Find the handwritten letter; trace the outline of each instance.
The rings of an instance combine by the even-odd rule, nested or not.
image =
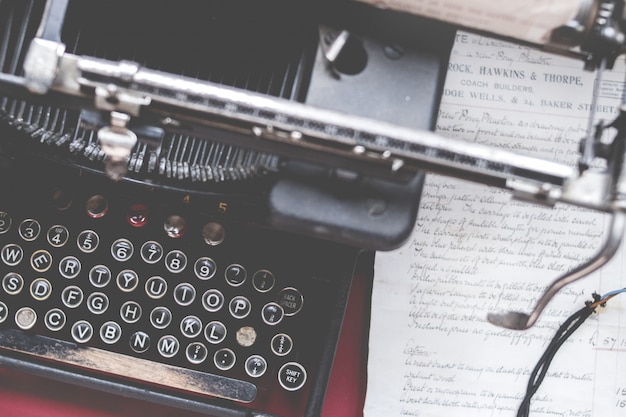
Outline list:
[[[602,243],[608,217],[604,214],[563,204],[551,209],[512,200],[509,192],[429,174],[423,194],[419,216],[412,239],[399,250],[377,253],[372,311],[366,417],[515,416],[531,372],[559,325],[597,292],[601,294],[624,286],[622,252],[600,271],[562,290],[546,309],[535,326],[528,331],[510,331],[486,322],[486,313],[512,310],[530,312],[548,284],[560,275],[593,256]],[[566,163],[576,164],[580,140],[586,135],[594,90],[599,97],[595,106],[595,118],[611,121],[616,115],[623,86],[623,70],[609,72],[595,90],[596,74],[583,71],[581,62],[476,35],[459,33],[453,50],[437,126],[440,134]],[[531,405],[531,417],[626,416],[626,329],[619,326],[626,322],[626,297],[616,297],[585,323],[559,351]]]

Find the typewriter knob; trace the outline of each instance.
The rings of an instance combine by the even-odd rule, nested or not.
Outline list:
[[[180,216],[176,215],[171,215],[165,220],[164,225],[164,229],[168,236],[172,238],[179,238],[183,236],[185,232],[186,226],[186,222],[184,218]]]
[[[219,223],[215,222],[208,222],[204,227],[202,231],[203,238],[208,245],[212,246],[216,246],[220,244],[224,241],[225,235],[225,230],[223,226]]]
[[[72,198],[67,192],[60,188],[55,188],[52,192],[51,198],[53,206],[58,210],[62,211],[67,209],[71,206],[72,202]]]
[[[106,215],[108,211],[108,202],[106,198],[101,195],[94,195],[87,200],[86,204],[86,208],[88,216],[92,218],[100,218]]]
[[[127,212],[126,218],[128,222],[131,226],[139,228],[144,226],[148,221],[148,208],[143,204],[132,204]]]

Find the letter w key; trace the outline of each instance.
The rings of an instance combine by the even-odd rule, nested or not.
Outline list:
[[[5,264],[9,266],[14,266],[18,265],[21,261],[23,257],[23,249],[19,245],[15,244],[6,244],[2,249],[0,253],[0,257]]]

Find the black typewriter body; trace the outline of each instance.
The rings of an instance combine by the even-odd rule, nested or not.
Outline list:
[[[128,170],[122,179],[112,180],[105,173],[97,132],[109,114],[53,95],[42,97],[3,90],[0,109],[0,365],[56,379],[217,416],[316,416],[320,414],[357,257],[401,244],[413,227],[423,179],[421,174],[399,181],[353,173],[351,167],[333,166],[333,160],[312,164],[291,156],[228,144],[211,133],[139,118],[132,127],[141,138],[128,159]],[[435,31],[427,22],[378,10],[343,3],[211,1],[68,1],[5,1],[0,3],[1,73],[20,77],[27,47],[48,7],[64,8],[61,39],[71,53],[116,61],[135,61],[148,68],[293,102],[432,130],[453,32],[449,29]],[[344,25],[350,26],[349,53],[329,66],[322,51]],[[426,39],[424,33],[434,33],[438,39]]]

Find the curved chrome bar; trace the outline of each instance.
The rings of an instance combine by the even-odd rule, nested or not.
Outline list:
[[[619,211],[613,213],[609,230],[603,245],[594,257],[558,278],[550,285],[538,301],[533,311],[529,314],[511,311],[503,313],[489,313],[487,318],[490,323],[502,327],[515,330],[524,330],[533,326],[542,312],[553,297],[564,287],[582,278],[595,271],[604,265],[613,257],[620,245],[626,224],[626,213]]]

